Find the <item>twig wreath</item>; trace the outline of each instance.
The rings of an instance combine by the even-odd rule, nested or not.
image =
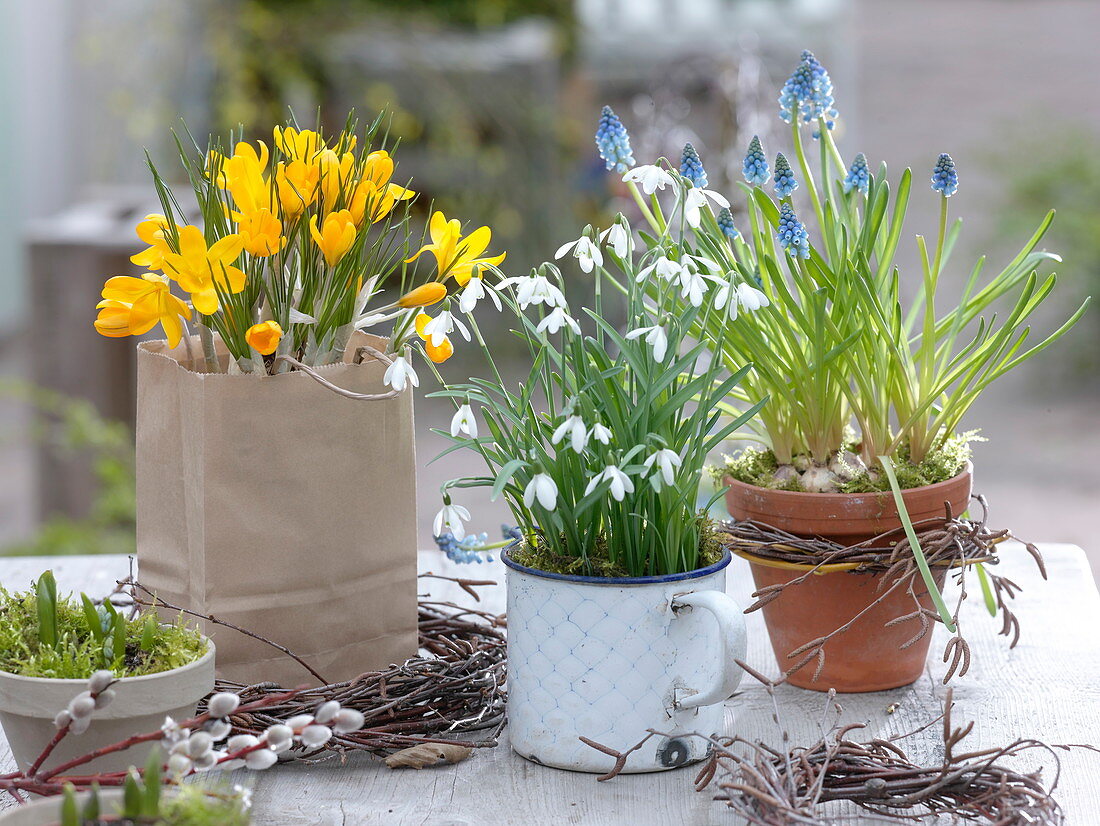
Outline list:
[[[317,762],[359,751],[381,758],[403,749],[428,744],[483,748],[494,747],[504,722],[506,671],[506,647],[503,617],[473,608],[423,599],[419,603],[419,644],[422,654],[380,671],[366,672],[349,681],[330,683],[305,661],[280,644],[222,620],[156,599],[134,576],[120,581],[112,599],[130,599],[135,606],[150,607],[154,605],[226,627],[267,643],[301,664],[321,685],[287,694],[284,688],[269,682],[247,685],[218,679],[214,691],[238,694],[245,712],[232,715],[233,734],[256,734],[331,700],[365,715],[365,724],[359,731],[335,735],[317,748],[297,747],[281,755],[281,759]],[[478,601],[477,588],[496,583],[421,573],[420,577],[452,581]],[[458,734],[488,730],[486,737],[457,739]]]
[[[849,564],[853,573],[884,572],[876,599],[849,620],[826,635],[807,641],[787,654],[787,658],[796,662],[782,674],[786,678],[816,659],[815,681],[825,662],[824,644],[848,630],[859,619],[900,588],[912,596],[914,611],[891,619],[887,624],[917,623],[914,636],[901,645],[905,649],[927,636],[933,623],[943,621],[938,613],[922,604],[918,596],[921,584],[916,561],[902,526],[858,544],[845,546],[826,539],[798,537],[762,523],[749,520],[722,524],[720,534],[732,550],[770,560],[811,565],[806,572],[788,582],[764,587],[752,593],[755,600],[744,612],[753,613],[816,575],[826,565]],[[974,496],[981,513],[975,520],[952,516],[949,504],[945,503],[945,516],[913,524],[930,567],[951,570],[959,586],[959,596],[951,616],[957,633],[946,644],[942,660],[950,664],[942,682],[946,683],[954,676],[967,674],[972,654],[959,626],[960,609],[967,596],[967,573],[971,563],[997,564],[997,545],[1016,538],[1008,529],[990,530],[986,524],[988,509],[984,497]],[[979,581],[989,613],[1000,613],[1004,621],[998,634],[1011,637],[1010,648],[1015,647],[1020,637],[1020,622],[1008,605],[1021,588],[1012,580],[979,569]],[[1041,553],[1033,543],[1023,543],[1045,580],[1047,575]]]

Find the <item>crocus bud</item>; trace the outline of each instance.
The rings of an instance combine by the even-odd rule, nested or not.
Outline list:
[[[240,703],[240,699],[238,695],[224,692],[213,695],[208,702],[207,709],[211,717],[218,718],[229,716],[237,709]]]
[[[437,303],[447,296],[447,289],[445,285],[439,282],[429,282],[415,288],[398,299],[398,307],[407,308],[429,306]]]

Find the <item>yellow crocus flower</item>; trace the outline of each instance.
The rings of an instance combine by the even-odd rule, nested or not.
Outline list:
[[[442,212],[436,210],[429,223],[430,244],[425,245],[411,257],[406,259],[406,263],[413,261],[426,251],[430,251],[436,257],[440,278],[453,277],[459,285],[466,285],[475,272],[479,273],[487,265],[498,265],[504,260],[506,253],[491,257],[479,258],[491,242],[491,231],[486,225],[476,229],[463,239],[461,233],[461,224],[457,219],[447,220]]]
[[[165,256],[166,272],[170,272],[183,289],[190,293],[193,305],[197,311],[205,315],[210,315],[217,311],[219,304],[215,284],[228,292],[239,293],[244,289],[247,279],[246,274],[234,265],[243,247],[243,238],[238,234],[231,234],[220,239],[208,248],[201,230],[197,226],[189,225],[179,229],[180,253]]]
[[[285,127],[275,126],[273,130],[275,146],[279,148],[283,155],[292,160],[299,160],[312,162],[317,153],[326,148],[324,142],[316,131],[310,130],[299,130],[292,126]]]
[[[398,299],[397,304],[403,308],[407,308],[429,306],[439,302],[447,295],[447,287],[439,282],[429,282],[413,289]]]
[[[237,229],[243,243],[243,249],[253,255],[260,257],[268,257],[281,251],[288,241],[282,234],[282,222],[265,207],[250,213],[233,213],[233,219],[238,222]]]
[[[182,336],[183,329],[180,317],[191,319],[191,311],[183,301],[171,293],[167,277],[149,272],[138,278],[127,276],[118,276],[108,279],[102,291],[103,300],[98,304],[99,314],[94,326],[101,334],[112,337],[144,334],[160,322],[171,347],[177,346]]]
[[[218,182],[220,186],[230,192],[239,211],[243,213],[253,213],[265,208],[273,213],[277,210],[277,200],[274,196],[269,180],[265,176],[269,155],[268,149],[262,141],[258,141],[259,151],[249,143],[241,142],[236,145],[234,155],[224,160]]]
[[[411,199],[416,193],[412,190],[393,184],[386,184],[380,189],[373,181],[364,180],[357,185],[347,206],[357,225],[362,225],[365,220],[375,223],[383,219],[391,211],[398,201]]]
[[[346,210],[340,210],[327,215],[319,231],[317,215],[311,216],[310,223],[310,231],[311,235],[323,254],[329,266],[334,267],[353,245],[356,237],[356,227],[350,212]]]
[[[325,149],[318,154],[317,161],[321,194],[325,208],[329,210],[333,209],[341,193],[351,189],[351,183],[355,161],[355,157],[350,151],[340,155],[329,149]]]
[[[319,180],[319,170],[316,165],[299,160],[295,160],[289,163],[279,162],[276,172],[276,180],[279,202],[284,214],[294,219],[316,200]]]
[[[391,180],[395,165],[387,150],[377,150],[370,153],[364,158],[362,180],[373,182],[376,188],[381,188]]]
[[[149,214],[135,226],[135,232],[142,241],[150,245],[147,249],[130,257],[131,261],[137,265],[150,270],[164,269],[164,256],[172,252],[165,234],[168,225],[166,217],[161,214]]]
[[[254,325],[248,329],[245,336],[247,343],[261,355],[269,355],[275,352],[283,335],[283,330],[277,322],[269,320]]]

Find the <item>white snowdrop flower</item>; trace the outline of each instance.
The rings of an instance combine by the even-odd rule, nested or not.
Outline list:
[[[624,499],[626,494],[634,491],[633,481],[621,469],[614,465],[607,465],[602,471],[591,479],[585,491],[586,496],[594,490],[603,481],[610,481],[610,493],[615,500],[620,502]]]
[[[84,716],[86,717],[74,718],[72,721],[69,728],[69,733],[75,735],[80,735],[86,732],[90,726],[92,721],[91,716]]]
[[[551,440],[552,444],[556,445],[568,436],[570,440],[572,448],[577,454],[582,453],[588,443],[588,430],[582,418],[576,415],[570,415],[556,429],[552,435]]]
[[[355,320],[354,329],[361,330],[366,329],[388,320],[394,316],[392,314],[378,313],[371,313],[359,317]]]
[[[218,718],[226,717],[230,715],[239,707],[240,699],[238,695],[226,692],[220,692],[212,696],[207,705],[207,709],[211,717]]]
[[[278,757],[274,752],[269,749],[262,749],[248,753],[245,757],[245,765],[252,770],[264,770],[269,768],[277,762]]]
[[[188,739],[188,743],[187,752],[192,759],[196,759],[212,750],[214,745],[214,739],[209,733],[202,731],[194,731]]]
[[[464,403],[456,412],[452,418],[450,426],[450,433],[452,437],[457,438],[460,433],[464,433],[474,439],[478,438],[478,428],[476,418],[469,403]],[[339,705],[336,706],[338,711]]]
[[[746,283],[740,283],[736,289],[738,302],[743,309],[750,312],[769,306],[770,302],[766,294],[760,290],[753,287]]]
[[[308,748],[318,748],[322,746],[330,740],[332,736],[332,731],[326,726],[313,724],[304,728],[299,736],[302,744]]]
[[[365,725],[365,717],[363,713],[355,709],[342,708],[337,714],[333,723],[333,728],[336,733],[341,734],[345,734],[359,730]]]
[[[716,266],[708,259],[699,258],[694,256],[687,256],[684,265],[681,269],[679,283],[681,290],[681,297],[688,300],[695,307],[701,307],[703,298],[709,287],[707,281],[721,283],[715,277],[703,271],[707,264]]]
[[[568,304],[562,291],[545,276],[534,272],[528,276],[506,278],[500,282],[500,286],[515,285],[516,299],[522,310],[534,304],[545,304],[549,307],[559,306],[564,307]]]
[[[643,474],[649,474],[649,479],[655,490],[660,491],[662,480],[665,485],[672,485],[675,477],[675,469],[682,465],[682,459],[676,452],[667,448],[655,451],[643,462]]]
[[[115,680],[113,672],[109,670],[99,670],[92,674],[88,682],[88,690],[94,694],[97,694],[107,689]]]
[[[608,243],[620,259],[625,259],[633,252],[634,244],[632,234],[624,219],[616,222],[602,232],[599,236],[600,241]]]
[[[649,265],[640,270],[636,278],[636,282],[641,282],[647,279],[651,273],[655,273],[657,277],[667,282],[672,282],[679,281],[682,265],[662,255]]]
[[[591,429],[589,435],[597,441],[605,445],[609,444],[612,438],[612,431],[601,423],[595,423]]]
[[[226,742],[226,751],[231,754],[259,745],[260,739],[254,735],[248,734],[239,734],[232,737]]]
[[[489,297],[498,311],[502,310],[501,302],[496,290],[492,285],[488,284],[480,277],[472,277],[459,295],[459,308],[462,313],[471,313],[482,298]]]
[[[384,375],[384,383],[397,392],[402,392],[408,383],[414,387],[419,386],[419,379],[415,371],[405,357],[400,355],[393,358],[392,364],[388,367]]]
[[[169,774],[179,777],[185,776],[191,772],[193,768],[193,763],[186,755],[180,754],[173,754],[168,758],[167,765]]]
[[[437,514],[434,521],[434,536],[442,536],[445,530],[451,533],[456,541],[461,541],[466,535],[464,523],[471,520],[470,513],[466,507],[459,505],[445,504]],[[301,731],[301,726],[296,726],[293,721],[297,720],[301,717],[310,715],[300,715],[287,722],[297,733]]]
[[[57,714],[54,719],[54,724],[57,729],[60,730],[71,724],[74,719],[68,710],[63,710]]]
[[[448,334],[457,329],[466,341],[471,341],[471,336],[469,330],[462,321],[448,310],[444,310],[425,324],[423,332],[434,348],[442,345]]]
[[[689,226],[696,229],[701,223],[701,209],[707,202],[708,198],[723,208],[729,208],[730,203],[724,196],[713,190],[691,187],[684,192],[684,217]]]
[[[596,266],[602,266],[604,261],[602,252],[599,248],[588,236],[583,235],[577,239],[561,246],[554,255],[555,260],[560,259],[572,250],[573,257],[577,260],[582,272],[591,273]]]
[[[525,488],[523,500],[526,507],[531,508],[536,500],[545,509],[550,511],[555,510],[558,493],[558,488],[552,477],[545,473],[539,473],[534,475]]]
[[[89,717],[95,709],[95,701],[90,692],[85,691],[79,694],[69,702],[67,709],[74,721]]]
[[[645,342],[651,346],[654,359],[659,363],[663,363],[667,352],[668,343],[667,334],[662,326],[656,325],[634,329],[628,332],[624,338],[634,340],[644,336]]]
[[[209,750],[200,755],[191,758],[195,771],[200,772],[208,771],[216,766],[220,756],[223,753],[213,750]]]
[[[266,729],[263,736],[268,745],[277,750],[283,746],[289,747],[292,743],[294,732],[290,726],[279,723],[271,726]]]
[[[116,693],[114,689],[110,688],[106,688],[99,692],[95,697],[95,709],[98,710],[105,708],[115,699]]]
[[[219,718],[208,720],[203,726],[203,730],[212,736],[215,741],[219,741],[224,739],[231,733],[232,727],[231,723],[227,719]]]
[[[650,195],[658,190],[662,190],[667,186],[675,183],[674,178],[664,169],[656,165],[640,165],[628,171],[621,179],[625,182],[631,182],[638,183],[646,195]]]
[[[556,307],[537,324],[536,329],[537,332],[547,331],[551,334],[557,334],[563,327],[567,326],[577,335],[581,334],[581,329],[577,321],[567,314],[561,306]]]
[[[317,723],[324,725],[329,724],[335,717],[341,708],[340,703],[334,700],[330,700],[321,704],[314,713],[314,718]]]

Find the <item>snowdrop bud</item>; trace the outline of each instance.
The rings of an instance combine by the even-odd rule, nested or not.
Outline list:
[[[91,717],[89,716],[79,718],[75,718],[70,725],[69,732],[74,735],[80,735],[87,731],[91,723]]]
[[[91,693],[86,691],[78,695],[71,700],[68,706],[68,710],[72,717],[76,720],[90,716],[95,709],[96,705]]]
[[[235,753],[243,749],[249,748],[258,745],[260,742],[259,738],[250,734],[239,734],[228,739],[226,746],[229,753]]]
[[[114,680],[113,672],[109,670],[100,670],[93,673],[88,682],[88,688],[90,692],[97,694],[107,689]]]
[[[188,754],[195,759],[210,752],[213,747],[214,741],[210,734],[202,731],[198,731],[192,733],[188,741]]]
[[[339,734],[343,734],[359,730],[365,725],[365,718],[363,713],[354,709],[343,709],[336,715],[333,727],[334,731]]]
[[[219,693],[212,696],[208,703],[207,710],[211,717],[218,718],[229,716],[237,709],[240,703],[240,699],[238,695],[230,693]]]
[[[190,773],[193,767],[192,761],[186,756],[182,754],[172,754],[167,762],[167,765],[169,773],[176,776],[182,776]]]
[[[289,726],[282,724],[276,724],[269,727],[264,734],[264,740],[273,748],[278,749],[283,746],[288,746],[292,744],[294,732]]]
[[[206,722],[203,727],[203,730],[210,734],[215,741],[219,741],[225,739],[231,732],[232,726],[228,720],[224,719],[214,719]]]
[[[213,750],[209,750],[200,755],[192,757],[192,761],[196,771],[208,771],[216,765],[221,752]]]
[[[285,721],[286,725],[291,728],[295,734],[301,733],[303,729],[312,724],[315,718],[310,714],[297,715]]]
[[[300,738],[303,745],[309,748],[318,748],[324,745],[332,737],[332,732],[327,726],[315,725],[311,725],[304,728],[300,734]]]
[[[97,710],[105,708],[114,700],[116,693],[114,689],[106,688],[99,692],[96,696],[94,701],[95,707]]]
[[[54,725],[59,730],[64,728],[72,722],[72,716],[68,710],[63,710],[56,715],[54,719]]]
[[[245,756],[245,763],[248,768],[254,770],[263,770],[269,768],[277,762],[278,758],[274,751],[267,749],[262,749],[250,753]]]
[[[315,721],[320,724],[326,724],[330,723],[341,709],[340,703],[334,700],[330,700],[320,705],[317,709],[314,715]]]

